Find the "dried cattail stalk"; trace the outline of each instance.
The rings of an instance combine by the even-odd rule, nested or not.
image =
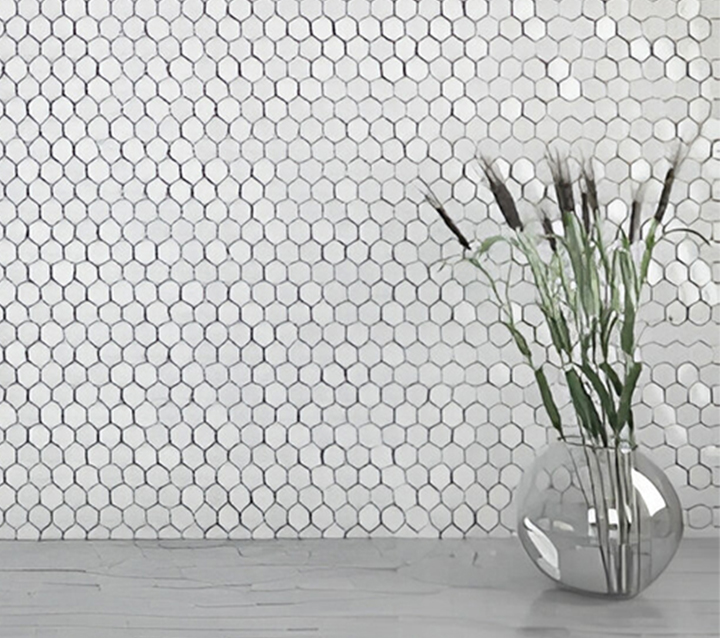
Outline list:
[[[672,188],[676,175],[677,171],[685,156],[683,145],[680,144],[670,161],[671,161],[670,167],[666,173],[660,199],[654,215],[654,218],[657,223],[661,223],[663,217],[667,209]]]
[[[637,190],[633,199],[631,210],[630,222],[628,239],[631,245],[635,240],[640,238],[640,217],[642,205],[642,200],[644,189],[644,183]]]
[[[438,213],[446,225],[456,237],[464,249],[469,250],[471,249],[470,243],[450,217],[439,200],[432,191],[427,184],[424,184],[426,190],[424,195],[425,201],[431,205]]]
[[[480,157],[479,161],[489,184],[490,189],[506,221],[511,228],[515,230],[523,231],[523,226],[518,213],[516,205],[507,187],[503,184],[491,163],[485,157]]]
[[[557,198],[561,213],[571,212],[575,210],[572,182],[570,176],[569,166],[566,157],[561,157],[557,150],[554,157],[548,149],[547,156],[548,165],[549,164]]]
[[[590,233],[591,225],[590,214],[588,202],[588,193],[585,191],[581,191],[581,202],[583,225],[586,233]]]

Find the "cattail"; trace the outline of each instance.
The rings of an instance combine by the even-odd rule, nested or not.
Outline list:
[[[654,218],[657,223],[661,223],[663,217],[667,209],[672,188],[677,170],[684,159],[683,146],[679,145],[671,161],[671,165],[666,173],[660,199],[654,215]]]
[[[544,232],[546,237],[553,252],[557,252],[557,242],[550,219],[544,211],[541,211],[541,221]]]
[[[644,188],[644,184],[637,189],[637,190],[632,202],[631,211],[629,233],[628,237],[630,245],[637,239],[639,239],[640,221],[640,216],[642,205],[642,199]]]
[[[426,191],[424,196],[427,203],[428,203],[434,208],[446,225],[456,237],[464,249],[470,250],[471,247],[469,242],[457,226],[450,217],[439,200],[434,194],[427,184],[425,184]]]
[[[671,191],[675,176],[675,171],[674,167],[670,167],[667,172],[664,181],[660,199],[656,211],[653,218],[659,223],[661,222],[667,208]]]
[[[557,198],[561,213],[571,212],[575,210],[575,206],[571,179],[569,169],[567,162],[567,158],[561,157],[557,150],[554,158],[549,150],[546,156],[549,164]]]
[[[583,223],[584,228],[586,233],[589,234],[591,225],[590,214],[588,202],[588,193],[585,191],[581,191],[581,203]]]
[[[515,230],[523,231],[523,225],[521,221],[514,201],[508,189],[501,181],[498,175],[490,162],[486,158],[481,157],[480,162],[485,175],[488,180],[490,189],[506,221],[511,228]]]

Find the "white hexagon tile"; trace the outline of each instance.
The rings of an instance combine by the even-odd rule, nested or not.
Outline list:
[[[672,214],[704,236],[718,240],[718,110],[718,3],[695,0],[400,0],[117,0],[0,2],[0,538],[425,536],[507,535],[514,527],[511,493],[548,434],[531,377],[516,356],[486,290],[467,269],[430,269],[432,262],[458,254],[434,212],[419,205],[418,179],[430,184],[469,236],[483,236],[497,228],[490,197],[472,169],[477,142],[498,164],[514,193],[531,200],[541,187],[544,144],[595,152],[602,175],[601,195],[612,216],[622,219],[633,182],[655,176],[646,197],[655,198],[673,139],[698,137],[677,181]],[[717,304],[718,252],[675,234],[652,265],[642,355],[651,365],[637,410],[641,438],[678,487],[691,533],[715,533],[720,526],[719,487]],[[527,289],[522,318],[540,326]]]

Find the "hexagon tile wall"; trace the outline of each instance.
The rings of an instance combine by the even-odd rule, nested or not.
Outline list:
[[[532,197],[545,142],[592,143],[605,172],[602,196],[619,217],[633,181],[652,177],[647,199],[655,199],[671,140],[700,134],[675,190],[675,215],[706,236],[717,235],[718,142],[709,139],[712,93],[717,94],[719,3],[696,0],[420,0],[206,0],[22,0],[0,3],[0,532],[1,538],[220,537],[507,534],[513,527],[511,492],[546,435],[536,391],[500,328],[486,291],[466,269],[431,271],[428,265],[456,250],[431,210],[418,206],[417,179],[431,183],[470,236],[496,230],[489,194],[473,180],[471,162],[478,139],[489,156],[501,157],[513,191]],[[636,413],[643,440],[680,490],[691,533],[715,533],[720,524],[717,419],[716,301],[712,265],[719,255],[675,233],[654,266],[642,357],[654,364]]]

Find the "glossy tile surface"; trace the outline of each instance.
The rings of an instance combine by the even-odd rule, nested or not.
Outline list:
[[[205,637],[302,638],[436,638],[572,637],[617,636],[628,638],[717,636],[719,629],[718,541],[714,539],[686,540],[668,571],[642,595],[632,601],[616,602],[582,597],[555,589],[527,560],[516,539],[450,540],[320,540],[222,541],[0,542],[0,637],[145,638]]]
[[[464,234],[474,240],[496,235],[502,227],[490,192],[476,176],[476,147],[497,163],[526,223],[538,225],[535,203],[547,184],[546,145],[597,159],[599,197],[614,222],[626,223],[630,193],[645,182],[645,220],[658,202],[674,139],[699,137],[677,178],[666,219],[717,240],[717,82],[720,3],[712,0],[405,0],[137,0],[1,0],[0,5],[0,538],[5,539],[419,537],[508,536],[515,527],[510,495],[536,452],[546,442],[547,424],[532,372],[515,349],[486,286],[470,268],[428,268],[460,253],[435,212],[421,203],[420,181],[430,185]],[[680,492],[689,534],[720,530],[720,443],[717,425],[718,251],[675,232],[659,245],[649,269],[650,289],[641,314],[643,375],[635,420],[640,438]],[[512,290],[526,339],[547,347],[531,288],[521,283]],[[557,396],[564,422],[572,421],[570,399],[566,391]],[[512,261],[497,247],[498,276]]]

